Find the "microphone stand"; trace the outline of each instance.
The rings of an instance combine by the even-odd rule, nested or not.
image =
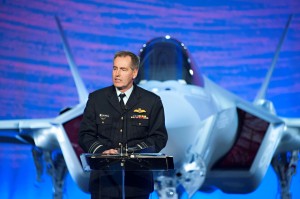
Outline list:
[[[125,189],[125,166],[126,158],[128,155],[127,137],[127,115],[128,109],[127,111],[127,107],[124,103],[123,116],[124,117],[123,124],[123,128],[124,132],[123,141],[125,140],[125,144],[126,142],[125,149],[125,156],[123,153],[123,144],[119,144],[121,149],[120,150],[121,161],[122,175],[122,199],[125,199],[126,194]],[[125,135],[125,139],[124,138]]]
[[[121,161],[121,165],[122,171],[121,169],[122,175],[122,199],[125,199],[125,158],[122,158]],[[120,156],[122,157],[124,156],[123,151],[123,146],[120,142],[119,146],[120,144]],[[124,150],[126,151],[125,156],[127,155],[127,149]],[[126,147],[127,148],[127,144]]]

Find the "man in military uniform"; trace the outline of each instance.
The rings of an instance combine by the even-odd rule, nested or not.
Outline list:
[[[160,97],[155,94],[137,86],[134,81],[138,73],[139,65],[139,58],[133,53],[126,51],[120,51],[114,55],[112,77],[113,85],[93,92],[90,95],[84,113],[79,134],[79,144],[86,153],[114,155],[120,152],[120,146],[127,146],[130,151],[136,150],[151,149],[151,152],[159,152],[166,144],[168,138],[165,124],[164,109]],[[115,171],[92,171],[90,178],[90,190],[92,199],[122,198],[122,177],[121,172]],[[151,171],[125,171],[125,190],[126,198],[139,199],[148,199],[150,194],[153,190],[153,176]]]

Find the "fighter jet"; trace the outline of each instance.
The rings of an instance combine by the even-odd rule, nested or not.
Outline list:
[[[261,89],[253,103],[246,101],[222,88],[210,80],[198,70],[192,57],[184,44],[169,35],[153,39],[144,44],[140,51],[141,64],[138,76],[135,81],[140,86],[155,93],[161,97],[164,106],[166,118],[166,125],[169,136],[168,144],[161,152],[174,157],[175,171],[167,174],[161,172],[156,174],[156,189],[160,198],[177,198],[180,193],[176,193],[176,187],[183,186],[186,192],[191,196],[198,190],[207,191],[217,188],[227,193],[249,193],[256,189],[265,175],[269,165],[273,166],[278,175],[281,186],[281,198],[290,198],[289,188],[291,179],[296,167],[300,145],[300,119],[288,119],[277,116],[273,104],[264,97],[283,42],[292,18],[290,16],[279,43],[271,66]],[[1,142],[29,144],[33,146],[32,150],[38,175],[41,175],[42,160],[51,166],[49,172],[53,180],[54,193],[53,198],[58,199],[63,197],[62,187],[67,171],[81,190],[88,192],[89,173],[85,172],[80,160],[80,156],[83,152],[77,143],[79,126],[88,96],[88,92],[79,74],[68,43],[59,19],[55,18],[61,36],[63,45],[70,68],[75,81],[80,103],[74,107],[63,110],[58,116],[54,118],[0,121],[0,136]]]

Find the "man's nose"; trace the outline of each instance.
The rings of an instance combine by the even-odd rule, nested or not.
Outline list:
[[[120,75],[120,70],[115,70],[115,75],[118,76]]]

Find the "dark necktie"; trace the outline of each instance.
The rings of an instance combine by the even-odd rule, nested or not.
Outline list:
[[[123,99],[126,95],[124,93],[120,93],[122,94],[119,94],[120,100],[120,105],[123,110],[127,109],[125,107],[125,105]]]

